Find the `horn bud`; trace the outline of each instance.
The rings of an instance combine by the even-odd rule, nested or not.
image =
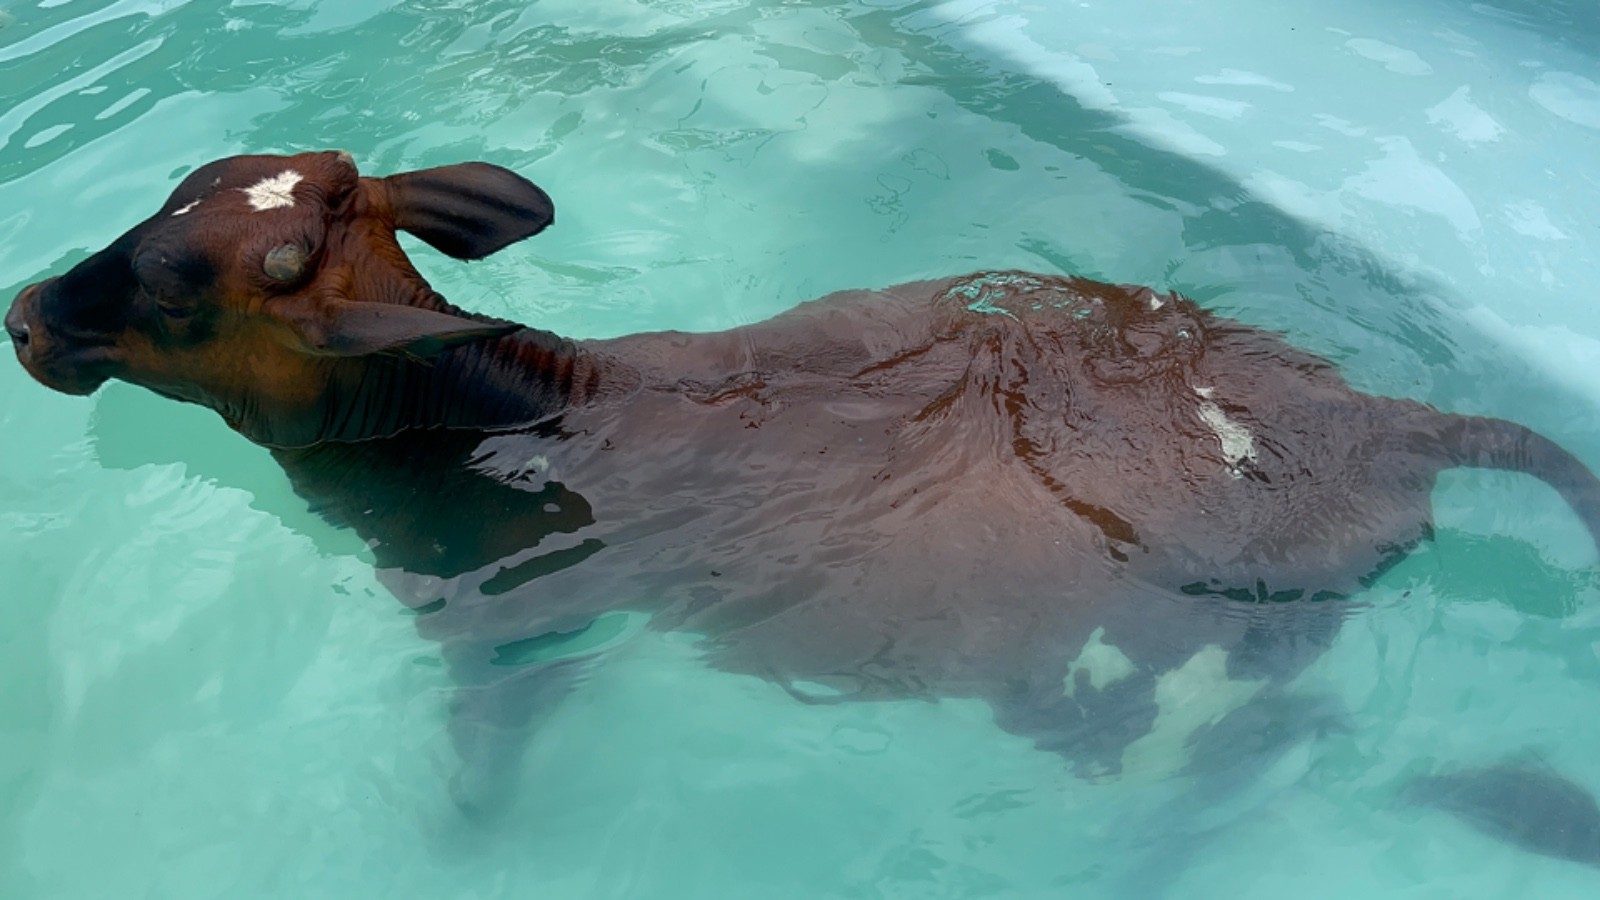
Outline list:
[[[304,250],[295,244],[285,244],[274,248],[267,253],[263,265],[264,272],[275,281],[288,282],[298,279],[304,272],[306,257]]]

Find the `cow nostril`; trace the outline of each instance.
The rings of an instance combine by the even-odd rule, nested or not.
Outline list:
[[[19,349],[27,347],[30,341],[30,331],[28,326],[18,318],[8,315],[5,319],[4,326],[6,332],[12,341]]]

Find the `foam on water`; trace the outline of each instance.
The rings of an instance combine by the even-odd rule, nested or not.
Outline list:
[[[510,165],[552,191],[560,224],[530,243],[468,268],[416,250],[439,289],[460,304],[579,337],[752,322],[829,291],[981,269],[1034,268],[1177,290],[1336,360],[1360,388],[1525,421],[1600,466],[1600,310],[1586,290],[1600,273],[1598,22],[1581,4],[1433,0],[1233,3],[836,2],[304,0],[288,3],[79,0],[12,4],[0,18],[0,296],[63,269],[153,211],[184,172],[221,154],[343,147],[372,173],[478,158]],[[114,384],[87,401],[47,394],[10,363],[0,367],[0,896],[881,897],[1210,896],[1593,896],[1596,872],[1500,844],[1438,813],[1394,802],[1406,777],[1531,755],[1600,790],[1600,719],[1592,715],[1600,621],[1589,540],[1552,490],[1519,475],[1451,472],[1436,491],[1440,539],[1388,573],[1295,691],[1339,712],[1269,753],[1271,722],[1243,738],[1237,758],[1205,777],[1164,774],[1189,759],[1183,739],[1143,746],[1134,779],[1087,779],[994,726],[981,703],[802,705],[774,684],[707,672],[688,638],[629,627],[602,641],[605,660],[532,742],[516,807],[496,828],[471,830],[450,807],[441,661],[379,585],[355,539],[312,516],[268,457],[209,415]],[[1187,735],[1255,694],[1205,655],[1166,686],[1164,712]],[[1119,651],[1102,641],[1079,657],[1091,680],[1114,679]]]

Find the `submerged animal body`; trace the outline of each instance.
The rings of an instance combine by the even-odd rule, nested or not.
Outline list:
[[[1573,456],[1526,427],[1353,392],[1329,363],[1171,294],[1068,277],[1002,271],[823,298],[762,323],[715,334],[653,333],[582,343],[458,310],[430,289],[394,240],[405,229],[456,258],[478,258],[543,229],[554,216],[544,192],[504,169],[475,163],[379,178],[360,177],[345,153],[223,159],[193,172],[154,216],[66,274],[22,291],[5,319],[23,365],[43,384],[76,394],[118,377],[217,411],[244,436],[270,447],[303,497],[372,544],[385,582],[418,614],[419,632],[440,642],[460,690],[454,726],[462,755],[499,780],[515,768],[515,740],[571,678],[574,664],[539,650],[617,608],[649,613],[655,626],[699,634],[711,665],[772,679],[806,702],[966,696],[990,702],[998,724],[1098,775],[1141,768],[1300,670],[1332,638],[1348,597],[1430,533],[1430,489],[1439,470],[1464,464],[1525,470],[1553,484],[1600,536],[1600,482]]]
[[[1600,806],[1586,789],[1539,763],[1509,762],[1489,767],[1424,776],[1408,783],[1399,795],[1404,802],[1453,812],[1478,831],[1535,853],[1593,866],[1600,866]]]

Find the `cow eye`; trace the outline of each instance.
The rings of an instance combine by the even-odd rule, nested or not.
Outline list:
[[[165,298],[192,296],[214,281],[215,273],[210,264],[202,255],[190,252],[171,251],[158,245],[141,251],[132,260],[133,274],[147,293],[159,303],[166,303]],[[179,310],[190,309],[189,304],[171,304]]]
[[[179,321],[190,318],[194,313],[194,309],[192,308],[159,301],[156,301],[156,305],[161,314],[170,320]]]

